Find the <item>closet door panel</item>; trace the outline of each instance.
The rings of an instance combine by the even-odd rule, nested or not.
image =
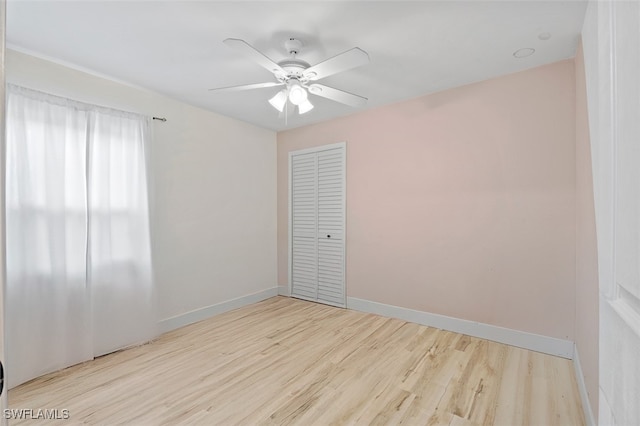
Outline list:
[[[292,296],[315,300],[317,296],[318,266],[317,261],[317,162],[315,153],[293,156],[292,159],[291,169],[292,185],[291,203],[292,225],[292,251],[291,256]]]
[[[344,229],[345,215],[344,208],[345,204],[344,177],[345,173],[344,148],[340,148],[318,152],[318,290],[318,301],[339,306],[345,306],[344,281]]]
[[[292,296],[342,307],[345,305],[344,266],[345,186],[345,145],[338,146],[326,147],[300,153],[292,153],[290,160],[291,194],[291,214],[290,218],[291,234],[291,252],[290,256],[291,292]]]

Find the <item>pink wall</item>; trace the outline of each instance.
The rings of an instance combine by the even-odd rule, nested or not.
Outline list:
[[[575,315],[575,78],[573,60],[569,60],[427,96],[278,134],[278,284],[287,286],[287,233],[288,151],[342,141],[347,142],[347,268],[346,283],[348,296],[565,339],[573,340]]]
[[[585,76],[585,69],[582,43],[580,43],[575,58],[576,82],[576,305],[575,338],[590,402],[595,418],[598,418],[598,404],[599,320],[597,248],[592,170]]]

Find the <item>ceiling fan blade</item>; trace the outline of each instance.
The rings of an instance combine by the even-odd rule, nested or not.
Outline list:
[[[337,73],[358,67],[369,63],[369,55],[364,51],[356,47],[335,56],[308,68],[303,72],[303,76],[312,81],[321,79]]]
[[[239,39],[228,38],[223,41],[226,45],[239,51],[245,54],[245,55],[264,68],[275,74],[279,74],[286,75],[286,72],[276,63],[243,40]]]
[[[244,85],[232,86],[219,88],[215,88],[209,89],[209,91],[224,92],[233,92],[247,90],[263,88],[278,86],[284,85],[286,83],[278,82],[268,82],[264,83],[260,83]]]
[[[368,100],[367,98],[337,89],[325,85],[317,84],[313,84],[309,86],[309,93],[332,100],[353,107],[361,107],[365,105]]]

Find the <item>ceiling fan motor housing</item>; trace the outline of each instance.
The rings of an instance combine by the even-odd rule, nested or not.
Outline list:
[[[304,70],[310,67],[308,63],[304,61],[296,59],[289,59],[278,62],[279,66],[286,71],[286,75],[282,76],[281,81],[286,81],[292,78],[296,78],[301,81],[304,79],[303,74]]]
[[[302,60],[296,58],[296,56],[300,51],[303,44],[300,40],[294,38],[290,38],[285,41],[285,47],[290,56],[290,58],[278,62],[278,64],[286,73],[286,75],[281,75],[277,76],[280,81],[285,82],[289,81],[291,79],[295,79],[305,84],[307,80],[303,75],[304,70],[310,67],[310,64]]]

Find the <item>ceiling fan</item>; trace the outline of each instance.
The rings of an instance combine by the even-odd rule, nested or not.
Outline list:
[[[287,114],[297,107],[298,113],[303,114],[314,108],[308,97],[308,93],[322,97],[353,107],[360,107],[366,104],[367,98],[321,84],[315,82],[326,77],[370,63],[368,53],[356,47],[335,56],[312,66],[306,62],[295,57],[302,46],[302,41],[290,37],[284,44],[289,54],[289,58],[276,63],[244,40],[229,38],[222,41],[228,46],[244,54],[259,65],[273,73],[276,81],[228,87],[208,89],[217,92],[230,92],[279,86],[285,87],[269,100],[270,104],[281,113]],[[293,104],[293,108],[288,108],[289,104]]]

